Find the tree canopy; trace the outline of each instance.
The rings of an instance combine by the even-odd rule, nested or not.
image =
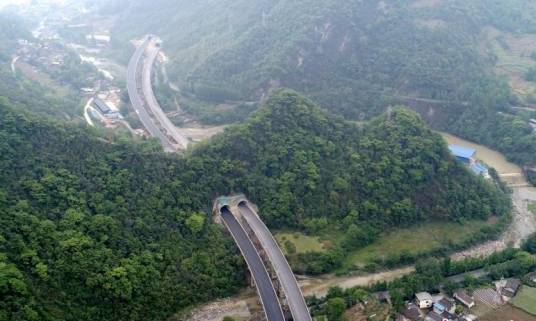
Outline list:
[[[120,140],[109,142],[88,129],[17,111],[1,102],[0,108],[0,315],[3,320],[161,320],[187,306],[234,293],[244,284],[244,264],[232,241],[210,218],[211,200],[220,195],[242,192],[259,205],[264,220],[272,227],[306,228],[314,220],[323,220],[359,239],[348,246],[358,246],[375,237],[374,231],[433,219],[454,220],[502,215],[508,212],[509,201],[495,186],[470,173],[452,158],[440,136],[432,132],[414,112],[398,107],[362,127],[327,114],[309,100],[291,91],[282,91],[273,95],[261,109],[244,124],[231,127],[222,135],[196,148],[185,156],[164,154],[154,143],[135,143]],[[367,236],[366,241],[352,234]]]

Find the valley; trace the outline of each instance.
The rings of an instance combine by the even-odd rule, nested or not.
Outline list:
[[[528,210],[527,205],[536,201],[536,188],[528,186],[513,187],[513,202],[515,208],[511,224],[498,240],[491,241],[451,254],[452,260],[460,260],[470,258],[486,256],[498,251],[505,249],[509,246],[519,247],[522,241],[532,234],[536,232],[536,215]],[[374,273],[358,273],[354,276],[337,276],[332,274],[315,277],[301,276],[299,283],[304,295],[325,296],[329,289],[335,286],[346,289],[358,286],[368,286],[377,282],[387,282],[415,271],[413,266],[408,266]],[[392,236],[381,239],[371,245],[357,251],[348,257],[350,264],[355,264],[357,260],[366,260],[368,255],[374,257],[392,251],[399,254],[402,249],[392,247],[403,245],[406,251],[410,252],[416,248],[412,243],[415,239],[417,245],[422,246],[426,241],[430,241],[441,232],[431,230],[431,239],[420,239],[423,231],[429,232],[430,226],[424,225],[421,231],[413,229],[404,229],[394,233],[398,237]],[[218,303],[212,303],[196,308],[185,321],[217,321],[227,315],[239,315],[246,317],[258,307],[250,301],[254,295],[244,293],[239,296],[227,299],[225,304],[230,308],[222,310],[210,308]],[[446,133],[440,133],[449,144],[455,144],[470,147],[476,149],[476,157],[497,170],[499,174],[516,173],[522,173],[520,167],[507,161],[503,155],[498,152],[486,147]],[[298,233],[286,232],[276,234],[281,247],[285,248],[285,240],[295,243],[296,248],[302,251],[322,251],[322,243],[317,240],[306,240],[307,236]],[[445,232],[457,234],[461,230],[454,225],[446,227]],[[513,181],[509,184],[519,185],[520,181]],[[466,223],[463,228],[468,228]]]
[[[536,85],[536,6],[528,0],[423,1],[209,0],[200,2],[156,0],[34,1],[0,8],[0,321],[138,321],[249,321],[286,319],[324,321],[440,321],[492,320],[499,316],[529,319],[536,270],[536,110],[533,105]],[[461,290],[477,301],[476,308],[462,302],[447,314],[443,311]]]

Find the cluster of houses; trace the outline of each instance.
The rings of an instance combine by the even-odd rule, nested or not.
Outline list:
[[[19,47],[16,54],[21,57],[25,61],[31,64],[38,64],[44,67],[60,66],[64,64],[66,55],[64,49],[56,43],[48,41],[36,42],[31,42],[25,39],[18,39],[18,43]]]
[[[427,292],[422,292],[415,294],[415,298],[413,302],[408,302],[405,309],[397,316],[396,321],[479,321],[476,315],[466,312],[475,306],[475,296],[480,301],[489,306],[498,307],[503,304],[516,295],[522,284],[520,280],[512,278],[495,282],[495,288],[488,288],[477,290],[471,296],[466,290],[462,289],[455,292],[452,298],[444,294],[433,295]],[[458,305],[462,307],[457,309]]]
[[[463,313],[458,314],[456,308],[458,303],[470,309],[475,305],[475,299],[464,290],[459,290],[454,293],[454,299],[442,294],[433,296],[427,292],[420,292],[415,295],[415,301],[408,303],[405,309],[397,316],[396,321],[477,321],[478,319],[475,315]]]

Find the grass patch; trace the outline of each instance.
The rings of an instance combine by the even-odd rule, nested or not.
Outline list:
[[[510,301],[514,306],[519,308],[533,315],[536,315],[536,288],[525,286],[523,286],[520,292]]]
[[[281,248],[285,254],[289,254],[287,248],[285,244],[287,241],[293,243],[296,249],[296,253],[317,252],[325,252],[326,250],[324,244],[320,241],[319,237],[308,236],[302,233],[298,232],[276,232],[275,237]]]
[[[348,269],[354,266],[364,266],[370,263],[373,263],[375,259],[392,255],[397,255],[404,252],[414,255],[418,255],[424,253],[429,252],[446,244],[460,244],[471,237],[475,233],[479,232],[484,226],[492,226],[496,220],[495,218],[485,222],[478,220],[467,221],[462,224],[451,222],[435,222],[427,223],[414,227],[402,229],[386,233],[378,238],[378,240],[367,246],[356,250],[349,253],[343,265],[343,269]]]
[[[529,202],[527,206],[528,210],[534,214],[536,214],[536,202]]]

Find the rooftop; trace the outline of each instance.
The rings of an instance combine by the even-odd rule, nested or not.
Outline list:
[[[521,283],[521,282],[519,279],[511,278],[509,279],[508,279],[506,283],[505,288],[513,289],[515,291],[520,287]]]
[[[427,300],[432,301],[432,296],[427,292],[420,292],[416,294],[415,293],[416,298],[420,301],[424,301]]]
[[[471,148],[461,146],[457,145],[449,145],[449,149],[454,156],[464,158],[471,158],[476,152],[476,150]]]
[[[459,290],[455,292],[454,296],[460,300],[465,301],[463,302],[469,303],[474,302],[473,296],[472,298],[470,295],[466,292],[468,291],[463,290]]]
[[[484,175],[487,173],[488,169],[487,167],[482,164],[478,162],[473,163],[470,167],[473,171],[475,173],[479,175]]]

